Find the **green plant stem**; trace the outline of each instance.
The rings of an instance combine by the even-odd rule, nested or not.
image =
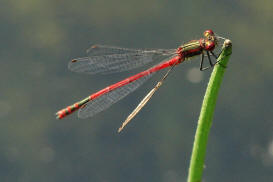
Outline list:
[[[208,86],[204,98],[199,118],[193,148],[190,164],[188,178],[187,182],[201,182],[203,172],[206,150],[207,142],[212,121],[218,93],[227,64],[230,56],[232,52],[232,45],[230,40],[226,40],[222,48],[222,52],[218,58],[219,64],[215,65],[209,81]]]

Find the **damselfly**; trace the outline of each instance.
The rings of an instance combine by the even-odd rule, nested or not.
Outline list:
[[[95,74],[99,73],[104,74],[112,73],[130,70],[144,65],[151,62],[156,61],[161,62],[148,69],[96,92],[82,100],[61,110],[56,113],[58,120],[78,110],[78,118],[85,118],[90,117],[106,109],[135,90],[158,71],[168,67],[170,68],[163,77],[156,85],[143,99],[131,114],[127,118],[119,129],[119,133],[124,127],[141,109],[145,105],[155,92],[162,84],[174,67],[182,62],[186,61],[195,56],[201,55],[200,70],[202,71],[214,66],[217,62],[212,63],[211,56],[217,59],[216,55],[213,51],[218,44],[219,38],[222,38],[215,35],[212,30],[207,30],[203,33],[203,37],[198,40],[193,40],[180,46],[176,49],[133,49],[99,45],[94,45],[87,51],[88,57],[73,59],[68,66],[71,71],[83,73]],[[203,66],[205,56],[207,56],[210,66],[206,67]]]

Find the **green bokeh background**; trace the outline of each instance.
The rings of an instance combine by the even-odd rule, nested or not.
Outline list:
[[[233,53],[220,91],[208,145],[204,175],[204,180],[212,182],[249,181],[273,181],[273,101],[272,97],[273,75],[272,49],[273,45],[273,1],[222,0],[194,1],[140,0],[136,1],[126,0],[81,0],[77,1],[67,0],[1,0],[0,5],[0,150],[0,182],[21,182],[90,182],[124,181],[135,182],[143,181],[166,182],[186,181],[195,130],[202,100],[211,70],[201,73],[194,71],[199,65],[198,61],[179,65],[148,104],[120,135],[117,131],[118,127],[146,93],[151,89],[162,74],[158,74],[135,92],[104,112],[92,118],[81,120],[74,115],[60,121],[55,119],[54,112],[106,86],[141,70],[109,75],[83,75],[70,72],[67,68],[67,62],[73,58],[86,56],[85,50],[93,44],[104,44],[135,48],[174,48],[189,40],[199,38],[204,30],[211,29],[220,35],[233,41]],[[193,83],[189,77],[193,73],[202,77],[201,82]]]

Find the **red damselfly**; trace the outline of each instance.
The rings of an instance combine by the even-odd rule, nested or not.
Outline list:
[[[135,109],[127,118],[119,129],[119,133],[124,127],[141,109],[145,105],[155,92],[158,89],[174,67],[184,61],[189,60],[194,56],[201,55],[200,70],[202,71],[214,66],[217,62],[213,63],[210,56],[212,56],[217,59],[217,57],[213,51],[218,43],[219,37],[214,34],[212,30],[207,30],[203,33],[203,37],[198,40],[193,40],[180,46],[176,49],[133,49],[116,47],[99,45],[92,46],[87,52],[88,53],[88,57],[73,59],[68,66],[71,71],[83,73],[95,74],[99,73],[104,74],[112,73],[130,70],[144,65],[151,62],[156,61],[161,62],[148,69],[105,88],[89,96],[84,99],[57,112],[57,119],[61,119],[70,114],[78,110],[78,118],[85,118],[90,117],[106,109],[135,90],[158,71],[168,67],[170,68],[163,77],[149,93],[144,98]],[[204,62],[204,56],[207,56],[210,66],[204,68],[203,64]]]

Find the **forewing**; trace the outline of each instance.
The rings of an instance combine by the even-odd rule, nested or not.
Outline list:
[[[99,73],[102,74],[106,74],[120,72],[130,70],[144,65],[154,61],[158,61],[159,62],[168,57],[175,54],[175,49],[156,49],[146,50],[130,49],[117,47],[109,46],[96,45],[91,47],[87,52],[89,57],[78,58],[71,61],[68,66],[71,71],[91,74],[95,74]]]

